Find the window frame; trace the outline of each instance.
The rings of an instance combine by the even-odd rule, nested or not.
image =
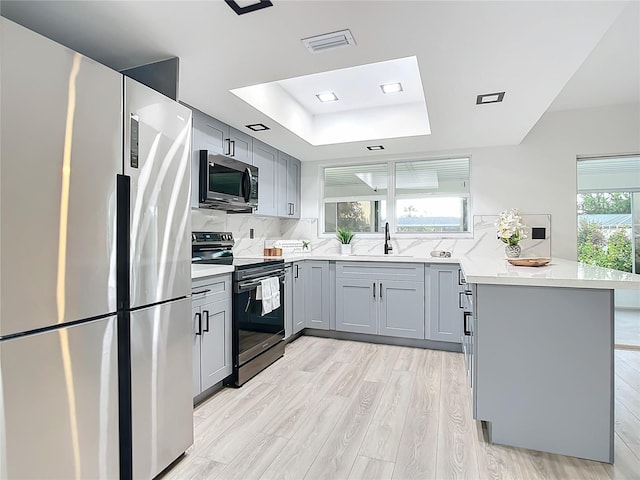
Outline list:
[[[471,188],[472,166],[472,154],[462,154],[458,155],[412,157],[373,161],[360,160],[356,162],[339,162],[323,163],[318,166],[319,195],[318,238],[335,238],[336,232],[325,232],[325,204],[341,201],[350,201],[371,200],[375,198],[339,197],[332,197],[328,199],[325,196],[325,169],[338,167],[374,165],[387,164],[387,193],[386,198],[387,218],[390,233],[404,239],[460,239],[473,238],[473,198]],[[447,197],[458,196],[462,198],[467,198],[468,231],[462,232],[397,232],[396,198],[416,198],[410,194],[401,194],[396,197],[396,164],[401,163],[424,161],[449,160],[459,159],[468,158],[469,166],[469,192],[464,194],[438,193],[429,196],[438,197]],[[379,232],[354,232],[360,239],[378,239],[384,237],[384,231]]]

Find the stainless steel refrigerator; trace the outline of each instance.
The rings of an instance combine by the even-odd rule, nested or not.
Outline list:
[[[192,444],[190,285],[189,162],[191,113],[185,107],[114,71],[1,17],[0,123],[0,478],[153,478]]]

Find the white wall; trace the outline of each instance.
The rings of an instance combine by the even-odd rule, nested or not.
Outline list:
[[[550,112],[545,114],[520,145],[467,149],[463,148],[447,151],[425,153],[424,158],[455,155],[471,155],[471,194],[473,215],[494,215],[505,209],[517,207],[524,213],[551,214],[551,256],[576,260],[576,155],[616,154],[640,152],[640,103],[617,106]],[[318,218],[320,199],[319,195],[321,167],[328,162],[304,162],[302,166],[302,216],[306,218]],[[340,163],[363,163],[382,158],[378,156],[367,156]]]

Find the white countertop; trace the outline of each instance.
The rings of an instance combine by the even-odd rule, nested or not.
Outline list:
[[[503,259],[468,257],[455,258],[427,257],[418,257],[398,255],[356,255],[298,253],[286,254],[281,257],[245,256],[236,258],[280,258],[287,262],[303,260],[323,260],[357,262],[361,261],[372,262],[389,262],[439,264],[460,264],[468,283],[508,285],[551,286],[560,287],[614,289],[640,289],[640,275],[623,272],[562,259],[554,258],[548,265],[540,267],[525,267],[513,266]],[[192,265],[192,279],[196,279],[226,273],[233,272],[234,267],[230,265]]]
[[[401,262],[435,264],[460,264],[468,283],[508,285],[549,286],[558,287],[612,289],[640,289],[640,275],[623,272],[563,259],[555,258],[546,266],[538,267],[522,267],[510,265],[505,259],[466,257],[452,257],[448,258],[434,257],[422,257],[404,256],[396,254],[382,255],[352,255],[304,253],[306,254],[286,254],[281,257],[246,256],[241,258],[282,258],[285,262],[289,262],[308,259],[313,260],[385,262]]]
[[[539,267],[526,267],[514,266],[503,260],[472,258],[461,258],[461,265],[467,282],[484,284],[545,286],[581,288],[616,289],[640,289],[640,275],[595,266],[563,259],[553,258],[548,265]]]
[[[202,264],[192,264],[191,267],[192,276],[192,280],[221,274],[233,272],[235,268],[231,265],[224,265]]]

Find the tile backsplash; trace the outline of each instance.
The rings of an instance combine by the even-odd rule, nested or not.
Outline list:
[[[404,238],[400,235],[392,234],[391,242],[394,254],[399,254],[419,256],[428,256],[432,250],[442,250],[452,252],[453,257],[474,254],[499,258],[503,258],[505,254],[504,250],[505,244],[497,240],[495,224],[498,215],[473,216],[473,238],[446,238],[436,239],[414,238]],[[318,237],[318,219],[306,219],[296,220],[282,219],[281,224],[281,238],[288,239],[301,239],[310,240],[312,251],[316,253],[336,254],[340,252],[340,245],[334,237]],[[528,238],[521,242],[522,252],[522,257],[549,257],[551,253],[551,242],[550,235],[551,219],[549,214],[523,214],[523,221],[529,227],[544,227],[546,232],[546,238],[542,240],[532,240],[528,231]],[[353,252],[357,254],[383,254],[384,238],[361,238],[356,234],[352,242]]]
[[[235,238],[234,255],[240,256],[247,255],[262,255],[265,240],[271,238],[277,238],[281,237],[280,218],[264,217],[251,214],[227,214],[219,210],[191,209],[191,218],[192,231],[204,230],[209,231],[232,232]],[[250,238],[251,229],[253,229],[254,239]]]
[[[278,239],[305,240],[310,241],[312,253],[320,253],[335,254],[340,252],[340,244],[334,236],[318,237],[318,220],[314,218],[292,219],[283,219],[246,214],[228,214],[216,210],[192,209],[192,230],[229,231],[233,233],[235,240],[234,254],[238,256],[249,255],[262,255],[266,240]],[[442,250],[451,252],[453,257],[471,254],[497,258],[505,258],[504,244],[497,239],[495,225],[498,215],[475,215],[473,219],[473,238],[444,238],[438,239],[404,238],[400,235],[392,234],[393,253],[406,255],[427,256],[434,250]],[[523,214],[523,221],[529,227],[544,227],[546,232],[546,239],[532,240],[530,229],[527,234],[529,238],[521,241],[522,257],[551,257],[551,217],[547,214]],[[356,234],[352,242],[353,252],[357,254],[383,254],[384,238],[361,238]],[[249,237],[252,228],[254,238]]]

